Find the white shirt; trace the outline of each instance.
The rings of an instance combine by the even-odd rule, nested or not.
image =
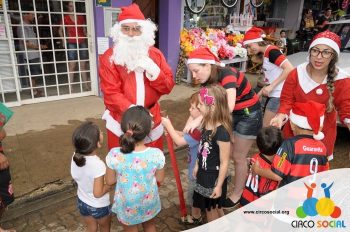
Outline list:
[[[105,207],[110,205],[109,194],[107,193],[99,198],[94,198],[93,191],[94,179],[105,175],[106,171],[106,165],[98,156],[94,155],[92,156],[85,156],[86,162],[84,166],[78,167],[75,163],[72,157],[71,164],[71,174],[73,178],[78,184],[78,189],[77,194],[80,200],[92,207],[98,208]]]

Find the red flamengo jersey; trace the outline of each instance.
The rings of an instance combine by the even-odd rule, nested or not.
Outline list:
[[[279,187],[283,186],[294,181],[303,177],[311,175],[310,170],[317,170],[317,172],[321,172],[327,170],[329,170],[329,166],[327,157],[327,153],[325,145],[320,141],[313,139],[313,137],[309,135],[298,135],[284,141],[281,146],[277,152],[277,154],[274,158],[272,163],[271,170],[283,179],[280,184]]]
[[[247,204],[276,189],[278,185],[278,182],[267,178],[256,175],[254,177],[251,172],[248,176],[246,183],[245,189],[244,189],[240,200],[240,204],[243,206]],[[257,159],[262,169],[271,169],[271,161],[266,158],[263,154],[259,153],[256,153],[252,158],[251,164],[253,164]]]

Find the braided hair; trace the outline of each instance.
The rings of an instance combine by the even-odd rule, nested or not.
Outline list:
[[[336,64],[338,61],[338,57],[337,53],[334,52],[334,54],[328,66],[327,75],[327,88],[329,93],[329,97],[326,111],[328,112],[328,113],[333,111],[334,109],[334,99],[333,94],[335,89],[334,85],[334,81],[337,75],[339,70],[338,69],[336,66]]]

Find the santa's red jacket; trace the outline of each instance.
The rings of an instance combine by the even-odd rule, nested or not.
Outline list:
[[[153,116],[154,125],[150,134],[146,139],[147,146],[157,147],[161,149],[163,148],[162,140],[163,128],[161,123],[160,108],[158,101],[161,96],[165,94],[169,94],[175,84],[173,78],[172,72],[161,51],[154,47],[149,48],[149,57],[157,64],[160,69],[160,73],[156,79],[151,81],[147,78],[145,72],[128,72],[126,67],[114,64],[110,57],[113,55],[113,48],[108,49],[99,59],[99,67],[100,83],[106,109],[103,117],[106,121],[106,126],[108,134],[108,145],[109,149],[119,146],[119,138],[123,133],[120,127],[120,123],[123,112],[133,105],[141,105],[148,109]]]

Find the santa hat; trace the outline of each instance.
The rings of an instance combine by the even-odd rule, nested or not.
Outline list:
[[[319,44],[327,45],[333,49],[335,50],[339,57],[340,52],[341,42],[340,37],[336,34],[327,30],[326,31],[316,34],[313,39],[309,47],[309,52],[311,48]]]
[[[121,10],[121,12],[118,18],[118,20],[120,24],[125,23],[130,23],[137,22],[145,20],[145,18],[138,5],[134,3],[131,5],[126,7],[122,7]]]
[[[324,138],[324,134],[320,131],[320,128],[323,127],[325,109],[326,109],[325,105],[312,101],[308,101],[304,103],[298,103],[300,102],[295,103],[293,107],[290,112],[290,118],[291,122],[301,128],[311,130],[314,132],[313,137],[317,140],[321,140]]]
[[[254,43],[258,42],[263,41],[263,38],[266,37],[266,36],[263,30],[257,27],[252,26],[248,31],[247,30],[244,36],[243,43],[244,46],[250,44],[250,43]]]
[[[187,64],[215,64],[219,66],[223,67],[226,65],[223,63],[221,63],[218,57],[210,51],[210,49],[206,47],[202,47],[197,49],[196,49],[190,53],[187,62]]]

